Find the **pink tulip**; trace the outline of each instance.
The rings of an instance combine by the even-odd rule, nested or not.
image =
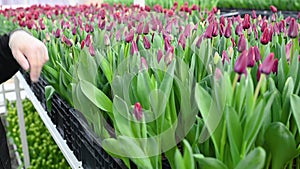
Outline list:
[[[225,61],[229,63],[230,63],[230,60],[226,51],[227,50],[223,50],[222,55],[222,62],[224,65]]]
[[[258,47],[256,46],[254,46],[255,58],[255,60],[256,62],[260,60],[261,58],[260,51]]]
[[[229,21],[228,23],[225,31],[225,35],[223,35],[227,38],[231,37],[232,33],[231,27],[231,23]]]
[[[150,49],[151,45],[147,37],[145,35],[143,38],[143,42],[145,49]]]
[[[130,54],[133,55],[137,53],[138,53],[138,48],[136,42],[137,41],[132,41],[131,44],[132,44],[131,47]]]
[[[133,113],[136,119],[140,121],[141,120],[143,116],[143,112],[141,104],[138,102],[136,104],[135,102]]]
[[[250,20],[250,15],[249,14],[245,14],[244,19],[242,22],[242,26],[244,30],[247,29],[251,28],[250,27],[250,23],[251,25]]]
[[[296,38],[298,36],[299,32],[299,27],[297,21],[296,22],[295,18],[292,18],[290,22],[289,28],[288,31],[288,36],[291,38]]]
[[[270,8],[270,10],[274,13],[278,12],[277,11],[277,8],[275,6],[271,5]]]
[[[269,33],[269,29],[267,29],[269,28],[265,29],[261,37],[260,42],[264,45],[268,44],[269,42],[269,36],[270,38]]]
[[[148,69],[148,65],[146,59],[143,57],[141,57],[140,70],[147,69]]]
[[[125,41],[128,43],[132,42],[134,37],[134,31],[131,29],[129,33],[125,36]]]
[[[163,51],[160,49],[158,49],[157,58],[158,63],[160,63],[161,58],[162,60],[163,55]]]
[[[238,44],[238,51],[240,52],[244,52],[242,51],[246,50],[247,46],[247,42],[243,34],[242,34],[239,39]]]
[[[240,24],[239,23],[236,27],[235,32],[236,35],[241,36],[243,33],[242,25]]]
[[[91,46],[90,44],[89,49],[89,53],[92,55],[90,56],[95,56],[95,50],[92,44]]]
[[[255,50],[254,47],[250,47],[248,53],[248,55],[247,58],[248,56],[247,67],[254,67],[254,66],[256,62],[255,54]]]

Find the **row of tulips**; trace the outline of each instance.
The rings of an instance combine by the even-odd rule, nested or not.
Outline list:
[[[216,7],[210,11],[202,12],[197,4],[190,8],[187,3],[180,5],[175,2],[169,10],[159,5],[140,7],[135,5],[127,6],[119,4],[112,6],[105,4],[100,5],[62,6],[34,6],[12,10],[2,10],[1,14],[42,40],[48,45],[50,60],[43,70],[43,75],[51,86],[45,89],[56,91],[71,105],[82,112],[93,129],[102,141],[102,147],[113,156],[121,159],[128,168],[132,167],[132,162],[139,168],[161,168],[167,160],[172,168],[275,168],[300,168],[300,117],[299,112],[300,106],[299,50],[300,46],[299,25],[299,18],[283,18],[274,6],[270,7],[273,13],[272,17],[257,16],[255,11],[242,17],[221,17]]]

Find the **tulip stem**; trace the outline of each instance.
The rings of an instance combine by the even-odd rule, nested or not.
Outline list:
[[[239,77],[239,74],[236,74],[233,82],[233,91],[234,91]]]
[[[258,83],[255,90],[254,97],[254,103],[255,103],[258,96],[258,94],[262,85],[263,82],[265,78],[265,74],[262,73]]]

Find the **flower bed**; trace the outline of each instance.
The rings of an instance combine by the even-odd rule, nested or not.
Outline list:
[[[33,6],[27,9],[8,10],[2,13],[46,43],[49,50],[50,60],[43,70],[43,76],[49,84],[45,89],[45,103],[50,112],[57,108],[51,106],[51,98],[56,98],[55,92],[74,108],[79,110],[94,133],[98,137],[96,142],[104,148],[111,156],[121,159],[128,168],[161,168],[166,160],[172,168],[284,168],[299,167],[300,142],[299,138],[300,120],[297,111],[300,104],[299,89],[299,18],[290,17],[284,18],[271,6],[272,16],[268,18],[257,15],[255,11],[250,15],[227,17],[220,16],[216,8],[211,11],[203,11],[196,5],[189,7],[187,3],[181,6],[176,3],[169,9],[165,9],[158,5],[145,7],[116,5],[111,6],[107,4],[86,6]],[[57,123],[62,125],[60,130],[68,142],[68,129],[72,126],[64,122]],[[79,113],[70,112],[69,116],[75,115]],[[58,120],[64,120],[64,116]]]

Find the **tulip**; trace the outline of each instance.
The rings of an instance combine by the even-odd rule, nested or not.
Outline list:
[[[98,27],[102,30],[106,29],[105,28],[106,21],[104,19],[101,23],[99,20]]]
[[[181,34],[178,41],[178,45],[181,45],[184,50],[186,45],[186,40],[184,35],[182,34]]]
[[[260,52],[258,47],[256,46],[254,46],[255,58],[255,60],[256,62],[260,60],[261,58]]]
[[[187,24],[185,27],[183,34],[185,37],[189,37],[191,33],[191,29],[192,29],[190,24]]]
[[[134,115],[137,120],[141,120],[143,116],[143,112],[141,104],[138,102],[136,104],[135,102],[133,113]]]
[[[137,41],[135,41],[130,42],[132,43],[131,50],[130,49],[130,54],[133,55],[137,53],[138,53],[138,48],[136,42]]]
[[[142,22],[137,26],[136,31],[136,33],[140,35],[141,35],[143,30],[143,26],[144,26]]]
[[[158,63],[159,63],[163,56],[163,51],[160,49],[158,49],[157,58]]]
[[[66,37],[64,36],[66,35],[62,35],[62,42],[63,42],[69,47],[70,47],[74,44]]]
[[[265,29],[261,37],[260,42],[264,45],[268,44],[269,40],[269,36],[270,38],[269,33],[268,27],[267,29]]]
[[[242,23],[242,26],[244,30],[247,29],[251,28],[250,27],[250,15],[249,14],[245,14],[244,19]]]
[[[95,56],[95,50],[92,44],[91,46],[90,44],[89,49],[89,53],[92,55],[90,56]]]
[[[57,30],[56,30],[54,35],[55,35],[56,38],[59,38],[60,36],[60,29],[58,27]]]
[[[275,6],[271,5],[270,8],[270,10],[274,13],[278,12],[277,11],[277,8]]]
[[[132,42],[134,37],[134,31],[131,29],[129,33],[125,36],[125,41],[128,43]]]
[[[273,41],[272,40],[272,39],[274,32],[274,26],[271,24],[270,23],[269,30],[269,42]]]
[[[254,47],[250,47],[248,53],[248,55],[247,58],[248,56],[247,67],[254,67],[254,66],[256,62],[255,50]]]
[[[214,37],[218,36],[218,31],[219,33],[218,28],[218,23],[216,22],[213,23],[213,27],[212,36]]]
[[[220,18],[220,26],[221,24],[225,25],[225,18],[226,17],[222,16]]]
[[[235,47],[236,45],[235,41],[234,40],[232,36],[231,38],[232,46]]]
[[[81,45],[81,49],[83,49],[85,45],[85,40],[82,40]]]
[[[291,42],[293,41],[291,41],[287,43],[285,48],[286,52],[286,58],[289,62],[290,58],[291,48],[293,43]]]
[[[263,74],[269,75],[273,69],[274,65],[276,59],[274,59],[274,53],[270,53],[265,59],[262,64],[261,69],[261,73],[265,73]]]
[[[143,34],[147,35],[148,34],[150,30],[149,29],[149,23],[146,23],[144,29],[143,30]]]
[[[242,25],[240,24],[239,23],[236,27],[235,32],[236,35],[241,36],[243,33],[242,29]]]
[[[205,36],[206,38],[210,38],[211,40],[212,36],[213,30],[213,25],[214,24],[210,23],[207,28],[205,32]]]
[[[281,20],[279,24],[279,30],[281,33],[285,31],[285,20]]]
[[[215,71],[214,76],[217,81],[219,81],[223,75],[221,70],[217,67]]]
[[[259,80],[261,76],[261,71],[262,65],[261,63],[258,67],[257,76],[257,80]]]
[[[232,33],[231,28],[231,24],[229,21],[225,30],[225,35],[223,35],[227,38],[231,37]]]
[[[144,69],[148,69],[148,65],[146,59],[143,57],[141,57],[140,70]]]
[[[274,61],[272,71],[273,73],[277,74],[278,70],[278,60],[277,57]]]
[[[252,19],[256,19],[257,18],[256,11],[254,10],[252,10]]]
[[[145,36],[144,35],[143,40],[144,48],[146,49],[150,49],[151,45],[147,37]]]
[[[247,42],[243,34],[242,34],[239,39],[238,44],[238,51],[240,52],[244,52],[242,51],[246,50],[247,46]]]
[[[246,74],[247,72],[247,60],[248,62],[247,55],[247,50],[244,50],[240,56],[238,58],[236,62],[234,67],[234,71],[239,74]]]
[[[290,22],[289,28],[288,31],[288,36],[291,38],[296,38],[298,36],[298,32],[300,31],[298,31],[299,27],[298,29],[298,24],[295,19],[296,18],[292,18]]]
[[[108,35],[106,34],[104,34],[104,44],[105,46],[109,46],[110,44],[110,39]]]
[[[225,62],[226,60],[229,64],[230,60],[227,54],[226,50],[223,50],[222,55],[222,64],[226,63]]]
[[[88,48],[90,46],[92,42],[91,43],[92,38],[91,40],[91,35],[89,34],[86,36],[85,43]]]
[[[164,59],[165,63],[168,65],[172,62],[174,55],[174,47],[172,46],[167,52]]]
[[[268,24],[265,20],[262,24],[261,29],[262,32],[264,32],[264,31],[268,26]]]

